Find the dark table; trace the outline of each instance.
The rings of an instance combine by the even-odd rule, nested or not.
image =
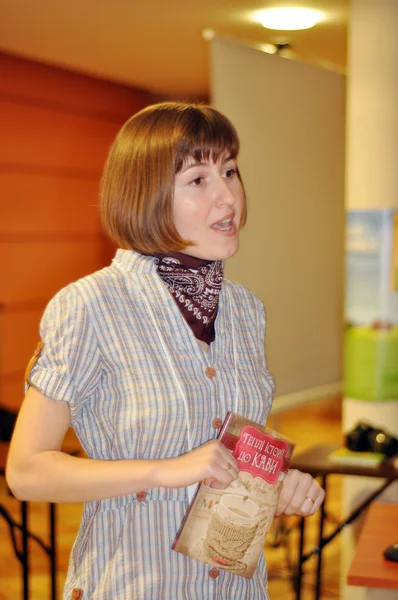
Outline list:
[[[337,536],[343,528],[350,524],[394,481],[398,479],[398,469],[391,458],[377,466],[350,465],[331,461],[328,457],[332,451],[336,450],[338,446],[334,445],[317,444],[293,457],[292,467],[308,473],[315,477],[320,478],[320,482],[326,493],[325,502],[321,505],[318,535],[318,545],[305,555],[304,550],[305,528],[305,518],[300,519],[299,558],[295,577],[296,591],[296,600],[300,600],[303,569],[303,564],[313,555],[317,555],[317,571],[315,593],[316,600],[320,600],[321,592],[321,582],[322,554],[323,548]],[[368,496],[348,517],[338,524],[330,535],[324,538],[324,526],[326,515],[327,487],[327,476],[335,474],[380,478],[385,480],[380,487]]]
[[[0,515],[8,524],[11,539],[15,554],[22,566],[22,575],[23,581],[22,594],[23,600],[29,600],[29,547],[28,542],[29,538],[35,541],[44,551],[49,556],[51,574],[50,579],[50,587],[51,600],[56,600],[56,563],[57,559],[56,536],[56,505],[52,503],[48,503],[49,511],[48,515],[49,521],[49,541],[44,540],[29,530],[29,502],[21,500],[20,505],[21,513],[21,518],[20,522],[15,521],[5,507],[0,504]],[[0,441],[0,475],[4,476],[7,456],[9,448],[10,442]],[[62,450],[71,455],[78,455],[81,449],[74,442],[70,443],[66,442],[63,446]],[[20,544],[19,541],[19,531],[20,533]]]

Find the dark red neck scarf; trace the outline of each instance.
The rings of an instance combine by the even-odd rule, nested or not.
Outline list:
[[[221,289],[223,277],[223,261],[209,261],[190,256],[183,253],[175,252],[167,255],[155,255],[158,260],[157,267],[158,274],[169,290],[177,305],[193,332],[196,338],[210,344],[215,338],[215,319],[217,315],[219,296]]]

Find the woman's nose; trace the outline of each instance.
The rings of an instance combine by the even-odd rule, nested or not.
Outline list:
[[[228,184],[228,180],[221,177],[217,187],[216,202],[217,205],[224,205],[222,204],[232,205],[235,203],[236,199],[235,195]]]

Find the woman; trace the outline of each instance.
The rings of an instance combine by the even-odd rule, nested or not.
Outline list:
[[[169,549],[188,506],[193,486],[201,481],[218,488],[226,488],[238,475],[237,462],[215,438],[228,409],[264,424],[272,403],[274,384],[264,362],[265,317],[261,302],[246,289],[223,279],[223,262],[238,250],[239,231],[246,218],[245,193],[237,165],[239,142],[236,132],[229,120],[211,107],[174,103],[152,105],[131,118],[121,129],[110,152],[102,179],[101,208],[105,229],[120,246],[112,265],[62,289],[49,304],[41,321],[42,353],[29,374],[30,386],[19,415],[10,452],[7,475],[10,487],[19,499],[85,503],[81,527],[72,551],[63,599],[68,600],[82,590],[84,600],[177,599],[196,600],[244,598],[267,599],[265,563],[261,558],[252,581],[211,567]],[[310,476],[294,470],[285,478],[277,513],[312,515],[323,501],[324,492]],[[89,458],[70,457],[60,451],[64,435],[70,424],[75,430]]]

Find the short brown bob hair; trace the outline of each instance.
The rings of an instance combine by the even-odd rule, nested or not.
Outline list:
[[[175,177],[191,157],[196,161],[209,160],[217,161],[225,152],[232,158],[236,158],[239,151],[239,138],[233,125],[226,117],[212,107],[187,103],[166,102],[149,106],[131,117],[120,130],[109,153],[102,176],[100,202],[102,222],[107,233],[120,247],[134,250],[147,255],[182,250],[193,242],[181,238],[175,227],[173,219],[173,201]],[[245,200],[240,226],[246,221],[246,204]]]

